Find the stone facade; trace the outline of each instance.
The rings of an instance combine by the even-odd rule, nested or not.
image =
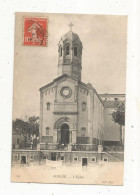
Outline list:
[[[104,121],[103,120],[104,106],[96,91],[91,85],[83,83],[74,79],[67,75],[63,75],[56,79],[50,84],[40,89],[41,95],[41,104],[40,127],[40,133],[41,143],[51,143],[56,144],[61,142],[61,128],[63,124],[67,124],[69,128],[69,144],[97,144],[102,142]],[[68,98],[63,97],[62,91],[66,88],[70,91],[70,97]]]
[[[63,36],[62,37],[58,45],[58,77],[48,84],[40,89],[40,144],[62,144],[66,145],[79,144],[91,144],[95,145],[102,144],[103,137],[104,131],[104,105],[102,101],[94,88],[90,83],[86,84],[81,82],[82,56],[82,43],[78,35],[70,31]]]
[[[83,48],[81,40],[80,40],[78,35],[70,30],[70,31],[63,36],[61,38],[58,44],[58,77],[64,74],[66,74],[78,80],[81,80],[81,73],[82,65],[81,67],[82,57],[82,48]]]

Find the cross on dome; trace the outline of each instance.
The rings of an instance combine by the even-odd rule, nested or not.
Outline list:
[[[70,26],[70,31],[72,31],[72,27],[75,26],[71,23],[67,26]]]

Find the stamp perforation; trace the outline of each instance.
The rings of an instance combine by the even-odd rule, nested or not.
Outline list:
[[[48,45],[48,31],[49,19],[47,15],[47,17],[39,16],[33,16],[27,15],[29,16],[23,16],[22,19],[22,45],[24,46],[39,47],[47,47]],[[46,38],[45,43],[46,44],[39,44],[41,45],[37,44],[25,44],[24,41],[25,43],[24,37],[25,39],[25,19],[46,19],[46,25],[45,32],[46,30],[45,36],[45,40]]]

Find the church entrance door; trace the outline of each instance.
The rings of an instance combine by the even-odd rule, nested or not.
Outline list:
[[[69,125],[65,123],[61,126],[61,144],[67,145],[68,143],[69,145]]]

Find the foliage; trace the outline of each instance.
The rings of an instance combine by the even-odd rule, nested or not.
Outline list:
[[[19,137],[24,137],[24,147],[26,148],[28,140],[31,140],[32,138],[32,136],[38,137],[39,135],[39,118],[38,116],[34,116],[28,117],[26,115],[25,119],[18,118],[14,120],[12,126],[13,126],[12,131],[13,129],[13,133],[15,133],[19,135],[21,136]],[[33,140],[31,141],[35,142],[35,140]]]
[[[116,105],[116,109],[112,114],[112,120],[116,123],[117,123],[122,126],[125,126],[125,102],[117,102]]]
[[[24,136],[28,135],[30,136],[36,134],[34,135],[39,136],[39,121],[38,123],[39,117],[33,116],[29,117],[25,116],[27,117],[24,119],[18,118],[13,121],[13,132],[18,133],[16,134],[20,134]]]

